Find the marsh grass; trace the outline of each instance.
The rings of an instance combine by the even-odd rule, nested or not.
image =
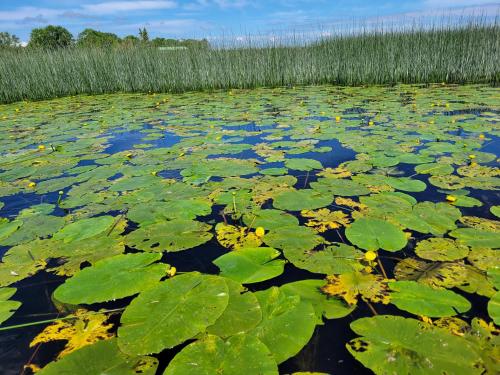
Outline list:
[[[53,51],[22,49],[0,52],[0,102],[10,102],[22,100],[37,100],[76,94],[96,94],[118,92],[176,92],[268,86],[329,84],[348,85],[445,82],[450,83],[480,83],[499,84],[500,25],[496,20],[491,23],[471,22],[466,24],[405,29],[373,29],[339,34],[310,43],[292,43],[285,39],[254,46],[250,43],[242,46],[166,51],[146,47],[106,49],[72,48]]]

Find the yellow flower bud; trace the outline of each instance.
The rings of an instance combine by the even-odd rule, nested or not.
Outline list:
[[[369,126],[373,126],[374,125],[374,121],[369,121],[368,124]]]
[[[451,195],[447,195],[446,198],[447,201],[452,202],[454,202],[458,199],[455,196]]]
[[[256,236],[259,237],[263,237],[265,233],[265,231],[263,227],[257,227],[255,231]]]
[[[32,182],[28,183],[28,185],[29,188],[33,188],[37,185],[36,184],[35,182]]]
[[[475,159],[476,157],[476,156],[472,154],[468,156],[470,159]]]
[[[167,275],[168,277],[172,277],[176,275],[176,267],[173,266],[168,270]]]
[[[484,134],[480,134],[479,137],[480,139],[484,139],[485,137],[485,135]]]
[[[335,118],[336,122],[340,122],[341,118],[340,116],[336,116]]]
[[[39,145],[38,148],[40,151],[45,150],[46,146],[45,148],[45,145],[41,144],[43,145]]]
[[[364,255],[365,259],[369,261],[374,261],[377,257],[377,253],[373,251],[367,251]]]

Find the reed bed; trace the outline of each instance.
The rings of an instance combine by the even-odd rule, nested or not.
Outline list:
[[[242,46],[229,45],[202,49],[168,51],[147,47],[101,49],[76,47],[50,51],[46,50],[22,48],[0,51],[0,102],[6,103],[22,100],[38,100],[77,94],[97,94],[119,92],[179,92],[205,90],[323,84],[354,85],[445,82],[450,83],[485,83],[497,85],[500,77],[500,24],[496,21],[487,23],[473,22],[464,24],[398,29],[374,29],[344,33],[307,43],[295,43],[285,38],[255,45],[249,42]]]

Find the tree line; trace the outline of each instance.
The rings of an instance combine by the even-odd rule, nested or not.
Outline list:
[[[205,49],[209,48],[209,44],[207,40],[185,39],[181,40],[166,38],[156,38],[150,39],[146,28],[139,29],[138,35],[128,35],[122,38],[113,33],[103,32],[88,28],[79,33],[75,40],[71,33],[64,27],[51,25],[41,28],[36,28],[31,31],[30,37],[27,48],[39,48],[52,49],[65,48],[73,46],[82,47],[98,47],[102,48],[140,46],[159,47],[201,48]],[[0,32],[0,48],[16,48],[21,46],[19,38],[15,35],[5,32]]]

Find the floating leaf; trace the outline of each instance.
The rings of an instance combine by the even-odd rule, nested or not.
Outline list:
[[[257,247],[261,245],[262,241],[261,237],[254,232],[250,231],[249,228],[230,225],[227,225],[223,223],[218,223],[215,229],[218,242],[223,246],[230,249],[234,250],[238,250],[245,247]]]
[[[289,159],[286,159],[285,164],[286,167],[293,170],[306,171],[310,171],[314,169],[321,169],[323,168],[322,164],[318,161],[313,159],[297,158],[293,158]]]
[[[141,250],[155,252],[161,252],[165,251],[174,252],[189,249],[200,245],[210,240],[213,235],[207,231],[211,230],[211,226],[202,222],[178,219],[177,220],[155,223],[141,227],[132,232],[125,237],[126,244],[131,247]]]
[[[316,323],[315,311],[310,302],[301,300],[297,295],[292,296],[288,295],[276,287],[272,287],[266,290],[254,293],[258,299],[262,309],[263,316],[262,320],[258,326],[248,333],[257,337],[269,348],[275,360],[279,364],[298,353],[307,343],[313,334]]]
[[[348,273],[356,270],[360,270],[365,267],[358,261],[363,258],[363,253],[354,247],[339,243],[333,243],[332,245],[324,248],[315,250],[304,249],[285,248],[284,252],[287,259],[297,267],[308,271],[327,275],[332,274],[339,274]]]
[[[326,278],[327,284],[322,287],[321,289],[325,294],[333,296],[341,297],[350,305],[356,305],[357,303],[358,296],[365,300],[371,301],[377,303],[389,304],[390,299],[386,281],[381,276],[359,272],[355,271],[355,272],[346,273],[339,275],[333,275]]]
[[[77,273],[54,291],[54,298],[60,302],[77,305],[78,304],[89,304],[113,300],[133,295],[156,284],[161,278],[165,276],[169,266],[161,263],[153,264],[152,263],[161,259],[161,254],[151,253],[140,253],[136,254],[123,254],[101,260]]]
[[[286,226],[271,231],[264,236],[263,240],[266,245],[286,251],[306,251],[314,249],[317,246],[324,243],[325,241],[322,237],[318,235],[310,228],[302,226]]]
[[[244,284],[255,283],[270,279],[283,273],[285,261],[276,259],[280,254],[280,252],[270,247],[245,247],[238,250],[223,255],[212,262],[217,265],[221,271],[221,275],[237,281]]]
[[[384,220],[368,218],[360,218],[353,222],[345,231],[347,238],[355,245],[363,249],[370,250],[374,250],[383,249],[389,251],[396,251],[401,249],[406,246],[407,239],[404,233],[396,226]]]
[[[316,324],[322,324],[322,319],[323,315],[327,319],[338,319],[346,316],[354,310],[355,306],[350,306],[341,300],[321,293],[321,288],[324,284],[324,280],[310,279],[288,283],[280,286],[280,290],[286,294],[291,296],[296,295],[300,296],[301,300],[308,301],[312,304],[316,312],[318,323]]]
[[[431,238],[419,242],[415,249],[417,255],[422,258],[437,261],[451,261],[465,258],[469,252],[469,248],[466,246],[448,238]]]
[[[466,269],[464,264],[460,262],[447,262],[437,263],[423,261],[412,258],[405,258],[397,264],[394,270],[395,278],[399,280],[406,280],[415,281],[434,287],[438,287],[452,288],[460,285],[465,281],[466,275]]]
[[[278,209],[285,210],[296,211],[320,208],[328,205],[333,202],[333,196],[330,194],[321,193],[311,189],[304,189],[300,190],[292,190],[281,193],[274,198],[273,202],[273,206]]]
[[[422,315],[430,317],[442,317],[451,316],[468,311],[472,307],[467,299],[451,291],[444,289],[436,289],[420,283],[412,281],[397,281],[395,282],[390,282],[389,286],[392,291],[390,295],[391,303],[395,305],[400,309],[407,311],[416,315]]]
[[[489,316],[492,318],[495,323],[495,324],[499,325],[500,323],[500,292],[497,291],[489,300],[487,308]]]
[[[487,247],[496,248],[500,246],[500,233],[470,228],[459,228],[449,233],[450,236],[455,238],[459,241],[469,246],[474,247]]]
[[[253,293],[248,291],[239,283],[230,279],[225,279],[229,292],[229,301],[227,306],[222,314],[212,326],[207,327],[207,332],[223,338],[226,338],[239,333],[246,332],[254,328],[262,320],[262,313],[260,305],[257,299]]]
[[[54,234],[53,238],[57,240],[62,240],[67,243],[77,240],[81,240],[89,238],[104,232],[110,229],[116,219],[111,216],[101,216],[87,219],[82,219],[67,225]]]
[[[50,363],[37,373],[43,375],[80,374],[84,371],[85,373],[92,374],[121,375],[135,375],[139,373],[145,375],[154,375],[158,364],[158,360],[152,357],[136,357],[129,356],[121,352],[117,345],[116,339],[108,339],[110,340],[99,341],[92,345],[86,346],[54,362]]]
[[[282,227],[298,225],[299,223],[298,219],[294,216],[283,211],[279,210],[269,209],[263,210],[256,210],[248,213],[243,216],[243,220],[245,224],[249,227],[253,228],[262,227],[267,230],[277,229]]]
[[[316,190],[325,194],[330,193],[331,195],[350,196],[356,196],[369,194],[370,190],[361,184],[357,182],[353,181],[349,179],[327,178],[321,178],[316,181],[311,183],[311,187]]]
[[[453,166],[449,165],[450,164],[438,163],[429,163],[427,164],[421,164],[416,166],[415,169],[416,172],[422,174],[429,174],[435,176],[443,176],[452,174],[454,170]]]
[[[342,211],[333,211],[333,212],[326,208],[323,208],[315,211],[309,210],[302,210],[300,215],[308,219],[307,223],[306,221],[306,226],[312,227],[316,232],[321,233],[325,232],[328,230],[339,228],[342,226],[347,226],[350,224],[350,220],[348,216]]]
[[[277,364],[269,350],[257,337],[243,334],[238,334],[231,337],[225,341],[216,336],[208,335],[202,339],[194,342],[182,349],[172,360],[163,374],[168,375],[212,374],[236,375],[245,373],[250,374],[277,375],[278,371]]]
[[[224,278],[196,273],[187,273],[172,278],[144,291],[128,305],[121,317],[121,325],[118,331],[120,349],[124,352],[136,355],[148,353],[158,353],[164,349],[171,348],[193,337],[215,323],[227,307],[229,299],[229,290]]]
[[[0,324],[1,324],[12,316],[15,312],[21,305],[21,302],[8,299],[13,296],[16,292],[16,288],[0,288]]]
[[[457,374],[482,374],[482,369],[476,366],[480,359],[474,350],[474,346],[465,339],[454,335],[438,328],[432,328],[423,323],[413,319],[407,319],[398,316],[380,315],[375,317],[358,319],[351,324],[351,329],[357,334],[363,337],[352,340],[347,344],[347,348],[354,357],[376,374],[402,374],[428,375]]]
[[[109,339],[114,334],[108,331],[114,326],[106,323],[108,316],[104,314],[91,312],[81,309],[74,312],[74,319],[68,320],[60,320],[48,326],[31,341],[30,347],[43,343],[59,340],[67,341],[63,351],[59,353],[58,358],[61,358],[85,346],[93,344],[101,340]]]

